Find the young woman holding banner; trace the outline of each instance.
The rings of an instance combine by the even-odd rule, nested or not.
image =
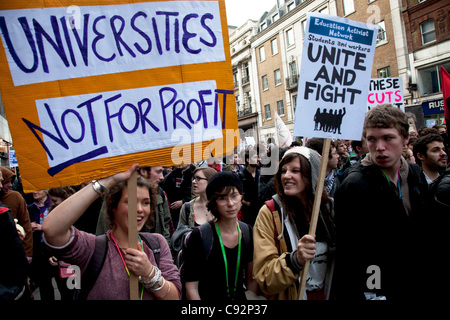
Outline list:
[[[307,299],[328,299],[333,267],[334,235],[334,223],[332,217],[332,204],[325,192],[322,194],[320,216],[315,237],[308,235],[311,216],[320,166],[320,157],[317,152],[306,147],[295,147],[287,150],[279,164],[279,170],[274,178],[274,183],[277,193],[261,208],[253,229],[254,245],[254,262],[253,275],[267,299],[288,300],[299,300],[299,283],[302,269],[306,261],[310,261],[306,291]]]
[[[178,271],[173,262],[169,247],[166,240],[160,234],[151,234],[159,243],[160,247],[159,262],[156,262],[155,256],[145,240],[149,237],[141,234],[137,246],[141,249],[128,248],[128,196],[127,181],[138,167],[136,163],[125,171],[89,184],[56,207],[47,217],[43,225],[45,241],[53,253],[66,262],[79,267],[83,275],[93,254],[97,236],[76,229],[73,225],[93,202],[100,196],[106,193],[107,214],[111,224],[111,229],[107,233],[107,253],[105,261],[96,281],[86,298],[90,300],[126,300],[130,298],[129,285],[129,274],[133,273],[139,277],[139,299],[154,299],[175,300],[180,298],[181,284]],[[139,232],[146,223],[153,223],[155,213],[156,193],[143,178],[138,177],[137,184],[137,231]]]
[[[184,278],[186,282],[186,294],[188,300],[225,301],[230,300],[247,300],[245,289],[257,294],[257,284],[252,278],[253,245],[250,226],[236,219],[242,205],[243,185],[238,176],[231,172],[224,171],[216,174],[209,179],[206,191],[208,201],[207,208],[215,216],[214,220],[203,224],[192,231],[187,241],[187,246],[184,250]]]

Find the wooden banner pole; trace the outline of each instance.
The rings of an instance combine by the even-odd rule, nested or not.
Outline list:
[[[310,225],[309,235],[314,236],[316,231],[317,223],[319,215],[322,196],[323,191],[324,187],[324,182],[326,175],[326,171],[328,162],[331,140],[332,139],[326,138],[324,141],[322,152],[321,161],[318,178],[313,206],[313,208]],[[310,263],[310,260],[308,260],[303,267],[301,275],[301,279],[299,291],[299,300],[303,300],[308,272]]]
[[[134,171],[132,175],[128,181],[128,247],[138,249],[137,245],[138,241],[137,224],[137,171]],[[130,295],[130,300],[139,300],[139,288],[138,277],[132,273],[130,273],[129,281]]]

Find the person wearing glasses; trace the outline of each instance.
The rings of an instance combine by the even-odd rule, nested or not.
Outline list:
[[[206,206],[207,200],[206,193],[206,189],[209,179],[217,173],[217,171],[210,167],[198,167],[193,171],[192,187],[193,191],[197,196],[192,200],[183,204],[180,211],[180,216],[177,228],[171,238],[171,244],[174,251],[175,261],[177,265],[180,265],[180,261],[179,253],[185,245],[185,240],[187,236],[192,230],[195,227],[203,224],[213,219],[215,217],[209,211]]]
[[[193,230],[189,236],[184,254],[184,275],[187,300],[221,301],[228,300],[246,300],[246,288],[257,294],[257,283],[252,279],[253,255],[253,245],[251,227],[237,219],[238,214],[242,206],[243,184],[237,175],[230,172],[221,172],[214,175],[208,182],[206,189],[207,207],[215,219]]]

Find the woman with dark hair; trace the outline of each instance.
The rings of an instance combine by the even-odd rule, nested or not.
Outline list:
[[[299,300],[299,283],[302,269],[306,261],[310,261],[306,291],[307,299],[328,299],[329,280],[331,279],[332,259],[331,254],[334,248],[334,224],[332,220],[332,204],[326,193],[322,194],[320,213],[315,236],[308,235],[320,165],[320,157],[317,152],[306,147],[294,147],[286,152],[280,162],[274,183],[277,193],[261,209],[253,229],[254,245],[254,264],[253,275],[267,299],[290,300]]]
[[[206,193],[208,201],[207,206],[208,210],[214,215],[215,219],[194,229],[189,236],[186,249],[184,249],[184,278],[186,282],[186,292],[188,300],[207,300],[212,301],[235,300],[246,300],[245,288],[251,290],[256,294],[257,286],[252,277],[253,244],[251,234],[251,227],[244,223],[237,220],[237,216],[241,208],[243,189],[242,183],[238,176],[231,172],[218,172],[208,182]]]
[[[107,254],[102,268],[95,283],[87,296],[87,300],[129,300],[129,274],[132,273],[139,277],[139,296],[141,300],[175,300],[180,298],[181,286],[178,269],[174,265],[168,244],[164,237],[158,234],[150,234],[160,245],[159,263],[157,263],[153,252],[140,235],[137,245],[138,249],[128,247],[128,192],[127,181],[138,166],[135,164],[126,171],[93,182],[82,189],[57,206],[47,217],[44,221],[43,228],[46,243],[55,255],[66,262],[79,267],[82,271],[86,269],[93,254],[97,236],[79,230],[72,226],[76,221],[97,198],[106,194],[107,214],[111,228],[107,233]],[[154,221],[156,198],[157,191],[152,189],[148,182],[142,177],[138,177],[137,184],[137,231],[139,232],[145,225]]]

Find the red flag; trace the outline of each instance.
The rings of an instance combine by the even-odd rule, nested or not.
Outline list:
[[[444,103],[444,111],[445,121],[448,126],[450,122],[450,75],[447,71],[442,65],[440,68],[441,81],[442,91]]]

